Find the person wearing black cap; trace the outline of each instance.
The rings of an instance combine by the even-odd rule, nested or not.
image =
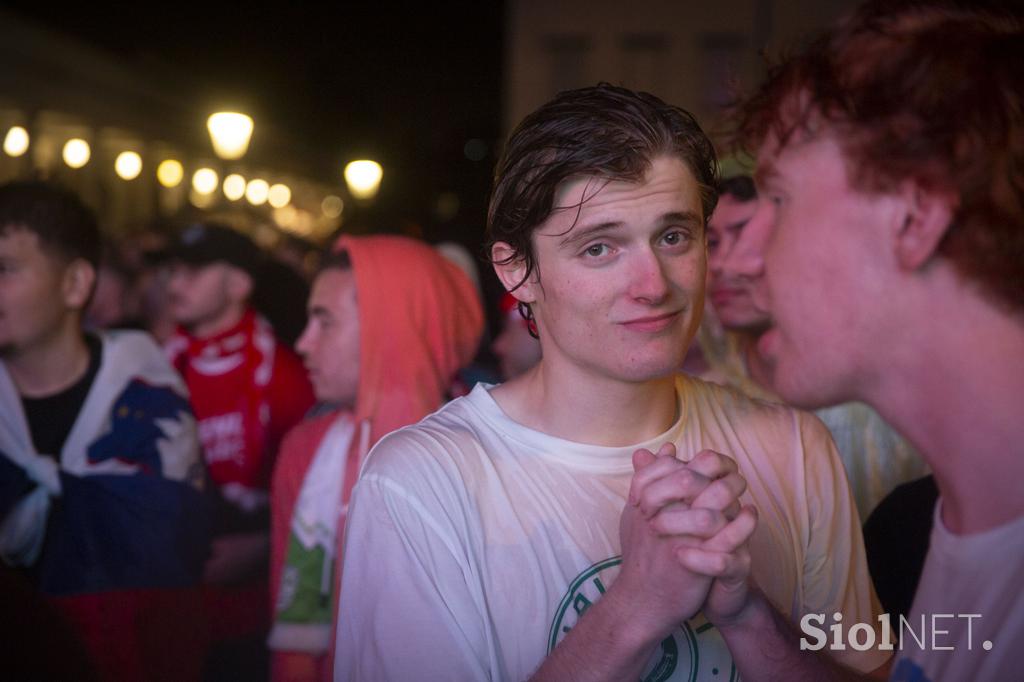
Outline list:
[[[170,250],[171,273],[168,284],[171,311],[180,329],[166,344],[166,351],[188,384],[207,466],[219,494],[213,550],[204,570],[205,596],[211,641],[215,644],[210,665],[213,670],[236,666],[224,654],[234,649],[254,666],[253,649],[259,650],[269,618],[266,571],[269,559],[269,480],[281,438],[314,404],[313,392],[300,358],[276,338],[270,325],[248,303],[263,254],[248,237],[224,225],[207,223],[188,226]]]

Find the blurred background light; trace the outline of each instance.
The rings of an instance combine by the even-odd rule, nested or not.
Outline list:
[[[214,150],[218,157],[228,160],[236,160],[242,158],[247,150],[254,126],[252,118],[244,114],[236,112],[216,112],[209,117],[207,124]]]
[[[264,180],[258,178],[252,180],[246,185],[245,196],[249,203],[255,206],[259,206],[267,202],[269,194],[269,184]]]
[[[199,169],[193,174],[192,181],[192,186],[198,195],[210,195],[217,189],[219,182],[218,174],[213,169],[204,167]]]
[[[282,208],[288,205],[291,200],[291,190],[287,185],[279,183],[271,186],[268,192],[268,200],[270,205],[274,208]]]
[[[344,203],[340,197],[333,195],[329,195],[322,200],[321,207],[322,213],[327,218],[331,219],[338,218],[343,213]]]
[[[358,199],[372,199],[378,192],[382,178],[383,172],[380,164],[371,160],[358,160],[348,163],[344,170],[344,177],[350,194]]]
[[[67,141],[63,148],[62,155],[63,159],[68,166],[74,169],[78,169],[84,167],[89,161],[91,154],[91,150],[89,145],[86,141],[79,138],[74,138]]]
[[[159,183],[166,188],[172,188],[178,186],[182,181],[184,177],[184,170],[182,164],[178,161],[174,159],[166,159],[159,164],[157,168],[157,178]]]
[[[198,191],[193,187],[189,193],[189,201],[196,207],[204,209],[212,207],[215,202],[215,197],[213,192],[207,193],[202,193]]]
[[[454,219],[458,214],[461,204],[459,196],[454,192],[448,191],[440,194],[435,203],[435,217],[441,222],[448,222]]]
[[[245,195],[246,189],[246,180],[241,174],[234,173],[227,176],[224,180],[222,188],[225,195],[230,201],[236,201],[240,199]]]
[[[20,126],[12,126],[8,131],[5,137],[3,145],[4,152],[11,157],[18,157],[24,154],[27,150],[29,146],[29,136],[27,130]]]
[[[127,181],[135,179],[141,173],[142,167],[142,160],[140,155],[133,151],[124,151],[117,156],[114,165],[115,171],[120,178]]]
[[[297,216],[297,210],[292,206],[284,206],[282,207],[276,207],[273,213],[274,220],[278,225],[287,230],[291,231],[295,223]]]

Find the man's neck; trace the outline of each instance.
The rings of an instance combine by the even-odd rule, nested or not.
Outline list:
[[[74,324],[59,332],[33,343],[29,348],[11,353],[3,357],[3,362],[20,395],[26,398],[41,398],[54,395],[72,386],[84,376],[89,366],[89,350],[79,326]]]
[[[248,309],[245,304],[230,305],[214,318],[197,323],[188,329],[189,334],[195,338],[204,340],[220,335],[238,325],[243,318]]]
[[[543,360],[528,372],[496,388],[492,393],[495,400],[511,418],[527,427],[558,438],[601,446],[625,446],[644,441],[668,430],[678,417],[678,409],[674,375],[640,383],[618,381],[585,373],[576,367],[560,369]]]
[[[1021,417],[1021,397],[1024,393],[1024,324],[969,292],[957,281],[948,286],[944,296],[931,296],[931,307],[923,303],[916,307],[915,319],[906,321],[899,332],[907,336],[884,358],[874,384],[865,388],[865,398],[918,449],[934,471],[943,501],[943,523],[954,533],[975,533],[1024,516],[1024,497],[1019,492],[1024,475],[1024,421]]]

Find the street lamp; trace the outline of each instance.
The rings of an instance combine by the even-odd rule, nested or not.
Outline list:
[[[357,199],[372,199],[378,192],[382,178],[383,171],[380,164],[371,160],[358,160],[348,163],[344,170],[344,176],[350,194]]]
[[[29,135],[26,129],[20,126],[12,126],[8,131],[5,137],[3,145],[3,149],[6,154],[12,157],[20,157],[26,152],[29,146]]]
[[[158,181],[163,187],[170,188],[178,186],[182,181],[184,177],[184,169],[181,163],[175,159],[166,159],[159,164],[157,170],[157,177]]]
[[[288,205],[291,200],[291,190],[287,185],[279,183],[271,186],[268,192],[268,203],[274,208],[280,209]]]
[[[207,125],[215,153],[222,159],[229,160],[236,160],[242,158],[247,150],[254,126],[252,118],[244,114],[236,112],[218,112],[213,114],[208,118]]]
[[[222,187],[225,196],[231,201],[236,201],[242,198],[245,194],[247,184],[245,179],[241,174],[234,173],[227,176],[224,180]]]
[[[269,185],[265,180],[257,178],[252,180],[247,184],[245,194],[246,199],[254,206],[259,206],[267,202],[269,195]]]
[[[79,138],[74,138],[67,141],[63,148],[62,153],[63,159],[68,166],[74,169],[79,169],[85,166],[88,162],[91,155],[91,150],[89,145],[86,141]]]
[[[217,172],[210,168],[205,167],[199,169],[193,174],[192,181],[192,188],[200,195],[207,195],[211,194],[216,190],[219,183],[219,178]]]
[[[142,160],[140,155],[133,151],[124,151],[119,154],[115,161],[115,171],[120,178],[127,181],[135,179],[141,173],[142,167]]]

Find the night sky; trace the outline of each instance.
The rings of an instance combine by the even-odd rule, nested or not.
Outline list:
[[[212,111],[220,106],[236,106],[252,114],[256,121],[255,146],[262,124],[283,131],[313,178],[337,182],[344,162],[365,155],[379,160],[386,170],[376,218],[387,222],[418,221],[432,238],[458,238],[471,244],[482,229],[491,173],[500,136],[502,4],[486,1],[461,3],[336,3],[306,8],[259,6],[243,10],[240,5],[177,6],[172,3],[119,4],[106,3],[55,4],[35,2],[4,2],[8,9],[109,53],[143,70],[151,67],[180,73],[194,90],[183,95]],[[440,192],[456,192],[461,204],[455,219],[437,221],[433,209]],[[464,155],[466,142],[476,138],[486,155],[475,162]]]

